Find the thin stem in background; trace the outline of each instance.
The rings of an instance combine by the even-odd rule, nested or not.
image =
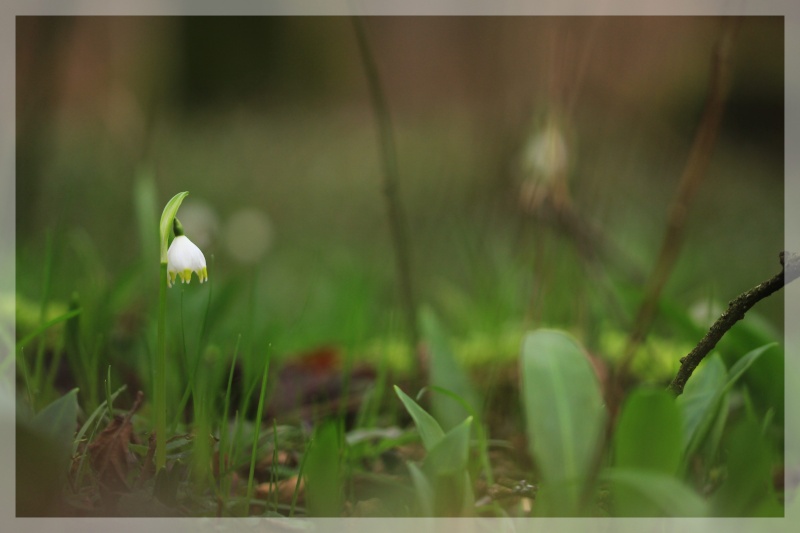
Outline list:
[[[167,278],[167,263],[163,261],[160,265],[159,286],[159,294],[157,336],[156,356],[154,378],[154,401],[156,425],[156,473],[165,467],[166,459],[166,300]]]
[[[222,494],[226,501],[230,491],[229,482],[230,481],[227,463],[234,461],[230,453],[226,456],[229,427],[228,426],[228,417],[233,381],[233,377],[236,365],[241,338],[241,333],[238,334],[229,371],[222,413],[222,421],[219,430],[218,466],[220,485],[224,488]]]
[[[715,47],[712,56],[708,95],[702,117],[698,126],[688,159],[679,183],[675,199],[671,205],[667,225],[658,258],[646,284],[644,298],[638,310],[620,363],[616,381],[617,385],[624,382],[639,346],[644,339],[653,320],[660,295],[672,271],[682,246],[690,206],[699,186],[707,172],[722,116],[729,84],[730,72],[730,57],[736,30],[738,26],[736,18],[725,19],[722,34]]]
[[[399,177],[391,119],[374,60],[365,33],[361,17],[352,17],[353,24],[365,72],[368,82],[373,107],[376,117],[381,147],[381,152],[384,174],[383,188],[394,250],[401,296],[408,329],[409,340],[412,357],[415,353],[420,338],[418,329],[417,310],[412,281],[410,251],[407,235],[407,224],[399,193]]]
[[[729,303],[727,310],[717,319],[703,338],[689,354],[681,359],[681,366],[677,374],[667,389],[677,396],[682,393],[686,383],[694,370],[704,358],[716,345],[721,338],[733,325],[744,317],[746,312],[762,299],[772,294],[800,276],[800,254],[781,252],[780,259],[783,268],[781,272],[750,290],[743,293]]]

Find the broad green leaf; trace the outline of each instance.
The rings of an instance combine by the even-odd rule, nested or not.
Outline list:
[[[558,514],[577,514],[581,493],[587,480],[592,462],[596,456],[606,416],[598,381],[590,364],[576,341],[566,333],[550,330],[536,330],[525,337],[522,349],[522,392],[529,448],[541,472],[543,484],[548,484],[556,505],[550,512]]]
[[[469,474],[465,469],[451,474],[432,476],[428,475],[427,479],[432,483],[434,496],[434,516],[470,516],[474,514],[475,501],[472,489],[472,481]]]
[[[683,395],[677,399],[683,410],[687,436],[685,458],[689,457],[696,452],[714,424],[724,397],[754,362],[766,351],[776,345],[769,344],[751,351],[740,359],[730,370],[727,374],[719,375],[721,362],[718,355],[712,357],[714,368],[713,383],[704,384],[704,380],[699,380],[696,384],[689,381]],[[707,390],[697,390],[698,386],[708,385]],[[689,398],[684,398],[688,392],[692,393]]]
[[[462,367],[456,359],[449,344],[446,333],[433,311],[428,308],[422,308],[420,319],[422,333],[428,344],[430,352],[430,385],[450,391],[468,403],[473,412],[478,412],[481,405],[479,397]],[[449,430],[461,422],[469,413],[460,405],[452,399],[442,395],[435,395],[431,400],[431,411],[444,430]]]
[[[341,450],[338,420],[330,420],[317,425],[305,464],[306,486],[306,495],[309,514],[314,517],[337,517],[341,515],[343,500],[343,478],[341,468]]]
[[[430,482],[422,470],[413,463],[409,462],[407,464],[420,508],[423,516],[430,517],[434,516],[435,492]]]
[[[761,415],[769,411],[774,411],[774,416],[778,424],[782,424],[785,417],[785,407],[784,403],[785,393],[785,355],[783,349],[778,348],[767,351],[751,366],[743,377],[745,385],[752,393],[753,403]]]
[[[701,365],[688,381],[682,395],[677,398],[676,403],[682,411],[684,427],[683,436],[684,453],[689,450],[691,444],[694,440],[705,414],[712,408],[716,393],[726,383],[726,369],[719,355],[715,353],[707,357],[705,363]]]
[[[775,409],[776,418],[780,421],[784,419],[784,377],[785,357],[782,349],[778,348],[764,353],[752,366],[743,378],[747,387],[753,394],[754,403],[763,413],[771,408]],[[726,364],[731,367],[738,361],[742,354],[776,341],[780,341],[782,337],[773,324],[757,313],[747,313],[747,320],[738,321],[724,336],[715,348],[721,353]]]
[[[30,419],[20,411],[16,421],[16,504],[17,516],[45,516],[55,511],[54,504],[58,499],[67,476],[72,452],[72,443],[76,428],[78,410],[77,397],[78,388],[73,390],[56,400]]]
[[[170,231],[172,231],[173,221],[182,202],[189,192],[181,192],[171,198],[166,205],[162,213],[159,226],[160,246],[160,253],[161,263],[167,263],[167,255]]]
[[[468,471],[465,470],[461,472],[461,478],[460,482],[463,489],[461,504],[461,511],[460,515],[464,516],[473,515],[475,506],[475,498],[473,490],[473,484]]]
[[[615,516],[658,516],[681,517],[700,517],[708,515],[708,508],[706,502],[694,491],[670,475],[639,470],[621,469],[608,469],[604,474],[603,478],[610,481],[614,491],[613,498]]]
[[[441,427],[433,417],[423,409],[411,398],[395,385],[394,390],[404,405],[406,409],[414,421],[426,450],[431,451],[445,435]]]
[[[717,409],[717,414],[707,434],[697,452],[705,459],[705,464],[711,466],[717,456],[719,445],[726,428],[730,412],[731,394],[723,394]]]
[[[427,454],[423,464],[423,469],[432,476],[450,475],[465,470],[467,465],[472,417],[468,417],[460,424],[448,432]]]
[[[735,363],[729,372],[729,378],[725,386],[725,391],[730,390],[733,386],[750,367],[754,364],[757,359],[761,357],[764,352],[776,346],[776,343],[771,343],[755,349],[749,352]]]
[[[727,470],[725,479],[720,487],[714,493],[711,501],[715,516],[753,516],[762,511],[776,507],[764,504],[775,503],[776,499],[771,488],[772,482],[772,466],[770,450],[763,438],[760,426],[755,420],[749,419],[737,425],[730,433],[726,447],[727,457]]]
[[[667,390],[639,389],[633,392],[624,403],[615,431],[614,438],[615,466],[622,469],[636,469],[662,473],[668,475],[675,474],[680,464],[682,453],[682,423],[680,410],[675,403],[674,397]]]
[[[472,514],[474,506],[474,496],[472,492],[472,483],[468,470],[469,447],[472,418],[469,417],[446,434],[428,453],[422,465],[422,470],[432,487],[434,498],[434,514],[440,516],[467,516]]]
[[[68,458],[71,454],[72,444],[76,429],[78,411],[77,394],[79,389],[75,388],[50,404],[35,415],[30,423],[30,427],[41,435],[64,447]]]

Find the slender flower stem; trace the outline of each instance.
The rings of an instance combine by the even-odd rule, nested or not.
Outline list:
[[[155,387],[154,392],[154,398],[156,429],[156,472],[165,467],[166,459],[166,300],[167,278],[167,262],[162,262],[160,266],[158,319],[157,332],[157,345],[154,378]]]
[[[166,391],[167,387],[166,380],[166,292],[168,281],[169,255],[169,236],[176,229],[182,234],[182,228],[179,223],[175,223],[175,216],[183,200],[189,193],[185,191],[174,195],[165,206],[159,222],[160,252],[159,297],[157,332],[157,342],[154,369],[154,390],[153,395],[155,414],[156,452],[155,468],[157,472],[164,468],[166,463]],[[202,257],[202,252],[196,251],[202,260],[202,264],[196,265],[190,262],[189,268],[205,275],[205,261]],[[181,265],[180,270],[186,269],[188,265]]]

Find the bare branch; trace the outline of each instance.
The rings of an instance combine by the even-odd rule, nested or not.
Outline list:
[[[740,295],[729,303],[727,310],[717,319],[703,338],[689,354],[681,359],[681,366],[677,374],[667,389],[677,396],[682,393],[686,383],[695,369],[704,358],[716,345],[721,338],[733,325],[744,317],[746,312],[759,301],[773,293],[800,276],[800,254],[787,252],[782,252],[779,257],[783,267],[782,271],[764,282]]]

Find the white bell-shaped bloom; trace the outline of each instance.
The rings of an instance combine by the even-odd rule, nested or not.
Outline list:
[[[201,283],[207,281],[208,277],[205,257],[200,249],[184,235],[178,235],[173,240],[167,252],[168,263],[167,267],[168,277],[168,285],[171,287],[175,281],[177,275],[184,284],[190,282],[192,272],[196,272]]]

